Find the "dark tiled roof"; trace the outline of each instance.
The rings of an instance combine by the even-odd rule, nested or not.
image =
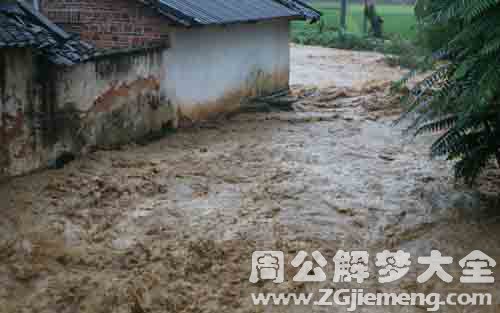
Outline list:
[[[321,17],[322,13],[313,8],[304,2],[303,2],[299,0],[275,0],[277,1],[301,14],[304,19],[309,20],[314,22],[318,21]]]
[[[188,26],[219,24],[227,24],[243,22],[249,22],[279,18],[289,18],[306,19],[314,21],[318,20],[321,14],[304,3],[296,0],[142,0],[142,2],[153,6],[162,13],[181,25]]]
[[[34,48],[36,52],[47,58],[50,62],[60,65],[72,65],[86,60],[93,56],[94,52],[94,48],[90,45],[72,37],[71,36],[23,3],[19,1],[17,3],[0,5],[0,49],[12,47],[18,48],[23,47],[30,47]]]

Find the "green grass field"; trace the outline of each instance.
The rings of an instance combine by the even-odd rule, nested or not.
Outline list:
[[[402,5],[377,5],[377,13],[384,18],[384,32],[389,35],[392,34],[398,34],[404,38],[409,39],[413,39],[416,33],[415,27],[416,21],[412,6]],[[313,3],[313,7],[319,9],[323,14],[323,19],[325,26],[325,30],[329,30],[338,28],[340,24],[340,4],[329,2],[319,0]],[[359,35],[363,34],[363,6],[358,4],[353,4],[348,7],[347,31]],[[292,28],[293,33],[305,33],[318,31],[318,25],[312,25],[301,22],[295,22]]]

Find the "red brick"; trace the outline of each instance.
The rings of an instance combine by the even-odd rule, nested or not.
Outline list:
[[[41,11],[54,22],[67,31],[80,34],[82,38],[100,48],[124,48],[146,46],[154,44],[169,42],[168,27],[163,27],[170,24],[169,20],[154,10],[134,0],[41,0]]]

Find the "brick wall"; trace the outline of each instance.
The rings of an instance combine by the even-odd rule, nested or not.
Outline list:
[[[67,31],[80,34],[82,39],[94,44],[97,48],[122,48],[146,46],[168,41],[169,20],[152,9],[135,0],[41,0],[41,11],[51,20]]]

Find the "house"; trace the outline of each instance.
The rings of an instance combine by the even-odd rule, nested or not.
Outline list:
[[[42,145],[36,143],[40,141],[40,132],[36,129],[47,129],[47,139],[52,128],[48,124],[49,120],[32,118],[28,120],[28,116],[35,116],[36,112],[53,110],[48,102],[44,101],[48,95],[44,93],[47,80],[36,79],[48,65],[73,65],[88,58],[93,54],[94,48],[90,45],[75,39],[33,11],[23,3],[0,1],[0,179],[29,171],[40,167],[39,152],[44,149]],[[35,65],[38,59],[44,60],[39,68]]]
[[[302,19],[317,20],[320,14],[297,0],[86,0],[45,0],[29,5],[24,0],[0,0],[0,180],[50,166],[58,165],[63,156],[83,154],[94,149],[112,147],[150,136],[167,129],[190,124],[224,112],[236,111],[244,98],[280,91],[289,87],[289,24],[291,20]]]
[[[78,33],[82,39],[102,49],[138,47],[166,43],[171,47],[164,52],[164,69],[165,81],[162,85],[162,92],[167,100],[175,106],[181,124],[187,124],[238,108],[242,98],[271,93],[289,88],[290,55],[289,50],[290,20],[306,20],[315,21],[320,18],[320,13],[298,0],[81,0],[41,0],[40,6],[43,13],[68,32]]]
[[[2,0],[0,4],[0,180],[27,173],[37,169],[57,165],[59,159],[67,154],[77,155],[94,148],[112,146],[143,137],[169,126],[175,118],[170,106],[162,97],[160,87],[163,77],[163,46],[147,48],[122,50],[118,52],[98,53],[92,45],[79,40],[52,23],[23,2]]]

